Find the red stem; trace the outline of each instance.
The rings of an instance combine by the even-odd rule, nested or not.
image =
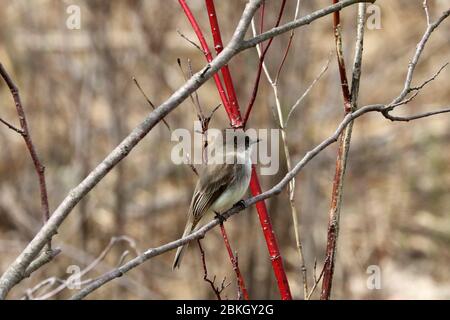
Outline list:
[[[344,111],[348,114],[351,110],[351,100],[349,86],[347,77],[344,56],[343,58],[342,44],[340,15],[340,11],[335,11],[333,14],[333,26],[335,37],[337,55],[339,74],[340,74],[341,86],[344,102]],[[333,4],[339,3],[339,0],[333,0]]]
[[[230,105],[230,112],[227,113],[231,115],[230,119],[232,123],[236,125],[242,122],[241,115],[240,116],[239,106],[235,90],[229,69],[228,65],[225,65],[221,70],[228,96]],[[214,47],[218,56],[223,50],[223,45],[217,17],[213,0],[205,0],[206,5],[212,33],[214,43]]]
[[[269,253],[280,294],[282,300],[292,300],[292,298],[286,274],[284,268],[282,259],[273,227],[264,201],[256,202],[256,207]],[[253,167],[250,185],[251,192],[253,196],[259,195],[261,193],[261,189],[255,168]]]
[[[292,298],[281,256],[268,212],[264,201],[259,201],[256,206],[270,256],[275,276],[277,280],[280,295],[283,300],[291,300]],[[223,47],[220,35],[220,31],[216,15],[212,10],[214,7],[214,2],[205,0],[207,3],[207,8],[213,15],[212,20],[210,17],[210,22],[216,47],[221,51]],[[228,109],[224,103],[225,108],[233,127],[243,127],[244,123],[242,120],[236,99],[236,105],[231,104]],[[206,46],[203,35],[187,5],[184,0],[178,0],[182,6],[198,37],[200,42],[203,40]],[[261,189],[256,172],[253,166],[250,187],[253,197],[261,193]],[[232,82],[231,76],[228,71],[228,76],[224,76],[224,81],[229,82],[227,85],[227,90],[232,90],[230,97],[231,101],[236,96]],[[197,25],[196,29],[193,25]],[[209,52],[208,48],[205,52]],[[220,91],[219,85],[218,90]]]
[[[205,39],[201,30],[196,20],[185,1],[186,0],[178,0],[183,9],[185,14],[189,21],[200,42],[203,51],[208,62],[208,63],[212,61],[212,55],[210,50]],[[221,82],[220,75],[217,73],[213,76],[221,99],[224,106],[228,114],[229,113],[234,113],[230,107],[230,104],[228,98]],[[235,122],[234,118],[231,119],[231,124],[233,127],[237,126]]]
[[[267,52],[272,43],[274,38],[272,37],[269,41],[267,45],[264,49],[260,57],[259,62],[257,74],[255,81],[251,98],[247,107],[244,119],[243,127],[245,127],[249,118],[252,109],[255,102],[259,87],[259,86],[262,70],[264,59]],[[280,23],[282,17],[286,2],[286,0],[283,0],[279,13],[275,27],[278,27]],[[263,2],[262,11],[264,8],[264,4]]]
[[[233,266],[233,268],[235,272],[237,277],[238,285],[243,296],[244,300],[249,300],[249,296],[246,288],[245,283],[239,268],[237,259],[234,255],[229,242],[227,234],[225,228],[223,224],[220,225],[223,239],[227,249],[228,254]]]

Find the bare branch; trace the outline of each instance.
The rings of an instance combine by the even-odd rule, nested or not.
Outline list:
[[[76,276],[80,279],[92,270],[97,267],[98,264],[102,262],[115,245],[120,242],[125,242],[135,251],[136,255],[139,255],[139,251],[136,249],[136,245],[134,240],[128,237],[124,236],[117,237],[112,237],[109,243],[96,259],[93,260],[90,264],[80,271],[80,273]],[[44,300],[49,299],[57,294],[67,288],[70,283],[70,276],[66,280],[62,281],[59,286],[50,291],[45,293],[35,299]],[[90,279],[83,281],[79,284],[87,284],[93,281]],[[124,258],[122,254],[119,260],[118,265],[119,267],[122,263]]]
[[[425,32],[417,46],[413,57],[409,65],[403,89],[399,96],[388,105],[394,105],[400,102],[405,99],[408,94],[412,91],[411,85],[413,78],[414,72],[418,63],[425,46],[434,30],[450,15],[450,9],[447,9],[434,23],[428,24],[427,28]]]
[[[310,299],[312,295],[316,289],[322,278],[325,270],[325,265],[324,265],[321,271],[321,272],[318,277],[315,276],[313,287],[312,286],[311,290],[305,299],[306,300],[310,300]],[[316,268],[316,265],[315,266]]]
[[[331,59],[331,53],[326,63],[320,72],[298,100],[297,100],[291,108],[284,124],[284,127],[287,127],[288,123],[289,120],[292,114],[296,109],[302,102],[316,84],[322,77],[325,73],[328,70]]]
[[[56,249],[46,250],[31,263],[25,271],[23,277],[26,278],[28,277],[34,272],[46,264],[53,260],[53,258],[54,258],[61,253],[61,249],[57,248]]]
[[[424,0],[423,2],[423,6],[425,13],[426,16],[427,26],[430,26],[431,22],[428,5],[428,0]]]
[[[191,40],[178,30],[177,31],[177,32],[179,35],[180,36],[192,45],[197,49],[204,55],[206,54],[204,50],[202,50],[202,48],[197,44],[193,41]]]
[[[197,242],[201,256],[202,263],[204,271],[204,276],[203,278],[211,287],[218,300],[222,300],[221,295],[221,294],[225,288],[229,286],[229,284],[225,285],[225,282],[226,278],[224,278],[222,282],[220,287],[216,287],[215,284],[216,276],[214,276],[212,280],[208,278],[208,272],[206,264],[205,253],[202,247],[201,242],[198,238]]]
[[[145,93],[141,86],[140,85],[138,81],[134,76],[133,78],[132,78],[134,82],[138,89],[144,97],[149,105],[151,106],[154,111],[156,108],[155,106],[149,98]],[[167,121],[163,118],[162,119],[162,120],[165,125],[168,129],[170,132],[171,130],[171,129]]]
[[[431,82],[435,80],[440,74],[449,64],[447,61],[432,77],[431,77],[427,80],[423,82],[420,86],[415,87],[411,87],[410,90],[413,91],[417,91],[422,89]]]
[[[387,111],[386,111],[382,113],[384,117],[392,121],[398,121],[407,122],[428,117],[435,115],[446,113],[450,113],[450,108],[445,108],[445,109],[434,111],[424,113],[416,115],[403,117],[390,115]]]
[[[331,13],[339,11],[351,5],[358,3],[375,3],[376,0],[344,0],[325,8],[316,11],[303,17],[280,26],[269,30],[257,36],[245,41],[240,48],[240,50],[244,50],[248,48],[253,47],[260,43],[296,28],[307,25],[316,20]]]
[[[25,134],[23,130],[18,128],[6,121],[1,118],[0,117],[0,122],[7,126],[10,129],[23,136]]]

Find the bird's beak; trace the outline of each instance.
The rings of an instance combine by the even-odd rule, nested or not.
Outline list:
[[[256,139],[258,140],[254,140],[250,143],[252,144],[256,144],[260,142],[262,140],[260,139]]]

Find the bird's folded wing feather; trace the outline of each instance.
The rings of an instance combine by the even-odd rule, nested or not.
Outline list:
[[[235,169],[233,164],[215,164],[206,166],[205,167],[196,187],[192,200],[189,213],[193,215],[194,219],[194,224],[196,224],[218,198],[228,187],[232,183],[235,178]]]

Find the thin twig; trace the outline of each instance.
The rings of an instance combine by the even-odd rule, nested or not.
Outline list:
[[[291,47],[295,31],[295,29],[292,29],[290,33],[288,43],[287,45],[282,59],[277,70],[275,78],[274,83],[277,84],[283,67]],[[297,19],[300,12],[300,0],[297,0],[294,16],[293,20],[295,21]],[[262,33],[262,30],[259,32]]]
[[[383,115],[388,119],[392,121],[396,121],[407,122],[414,120],[415,120],[428,117],[435,115],[446,113],[450,112],[450,108],[443,108],[445,109],[434,111],[428,112],[416,115],[408,116],[400,117],[402,116],[394,116],[388,113],[389,112],[384,112]]]
[[[19,133],[23,138],[33,162],[36,173],[38,177],[40,192],[41,209],[44,223],[47,222],[50,216],[45,174],[45,168],[38,155],[29,130],[26,115],[21,100],[18,89],[2,64],[0,62],[0,74],[7,85],[13,98],[20,124],[21,129],[19,130],[5,121],[2,120],[3,123],[13,130]],[[45,251],[52,251],[51,244],[51,240],[48,240],[47,242]],[[32,258],[36,257],[36,253]]]
[[[239,291],[242,296],[244,300],[249,300],[249,296],[246,288],[244,279],[241,273],[238,262],[237,253],[234,255],[230,245],[226,231],[222,222],[220,225],[221,232],[227,251],[232,263],[233,269],[235,272],[238,285]]]
[[[201,242],[200,240],[197,240],[198,246],[201,254],[201,258],[204,272],[204,276],[203,278],[211,287],[218,300],[222,300],[221,295],[221,294],[225,288],[229,286],[229,284],[225,285],[226,278],[224,278],[222,282],[220,287],[216,287],[215,284],[216,276],[214,276],[212,280],[208,278],[208,272],[206,264],[205,253],[202,247]]]
[[[24,131],[23,130],[18,128],[6,121],[1,118],[0,117],[0,122],[7,126],[10,129],[21,135],[24,135]]]
[[[255,78],[253,89],[249,103],[248,103],[244,118],[242,125],[245,128],[252,110],[254,103],[255,103],[259,87],[260,80],[264,59],[273,41],[273,38],[270,38],[268,43],[262,52],[261,57],[260,55],[256,79]],[[275,27],[276,29],[279,25],[284,11],[286,0],[282,0],[282,1]]]
[[[87,266],[83,269],[76,275],[78,279],[82,279],[85,275],[95,268],[101,263],[116,244],[120,242],[125,242],[134,250],[136,255],[140,254],[136,247],[135,241],[127,236],[121,236],[117,237],[112,237],[109,243],[96,259],[95,259]],[[52,290],[41,295],[35,298],[39,300],[45,300],[50,298],[54,296],[62,291],[67,288],[71,281],[70,282],[71,276],[65,280],[57,287]],[[124,258],[122,254],[119,260],[118,266],[119,268],[122,263]],[[80,285],[92,282],[90,278],[89,281],[83,281],[78,284]]]
[[[134,76],[133,78],[132,78],[135,84],[139,90],[146,100],[147,102],[152,108],[154,111],[156,108],[155,106],[149,98],[145,93],[141,86],[140,85],[138,81]],[[170,132],[171,130],[171,129],[167,121],[163,118],[162,120],[165,125],[168,129]]]
[[[326,63],[320,72],[305,91],[302,95],[294,104],[290,109],[290,110],[286,119],[284,123],[284,127],[287,127],[288,123],[289,120],[292,114],[296,109],[302,102],[316,84],[322,77],[328,69],[331,59],[331,53]]]
[[[177,31],[177,32],[181,37],[187,41],[201,52],[205,55],[205,53],[200,46],[195,43],[195,42],[191,40],[178,30]]]
[[[306,296],[305,300],[310,300],[310,299],[312,295],[316,289],[322,278],[325,270],[325,264],[322,269],[320,275],[319,273],[319,277],[314,276],[314,283],[312,288],[308,295]],[[314,275],[316,271],[316,263],[314,266]]]

